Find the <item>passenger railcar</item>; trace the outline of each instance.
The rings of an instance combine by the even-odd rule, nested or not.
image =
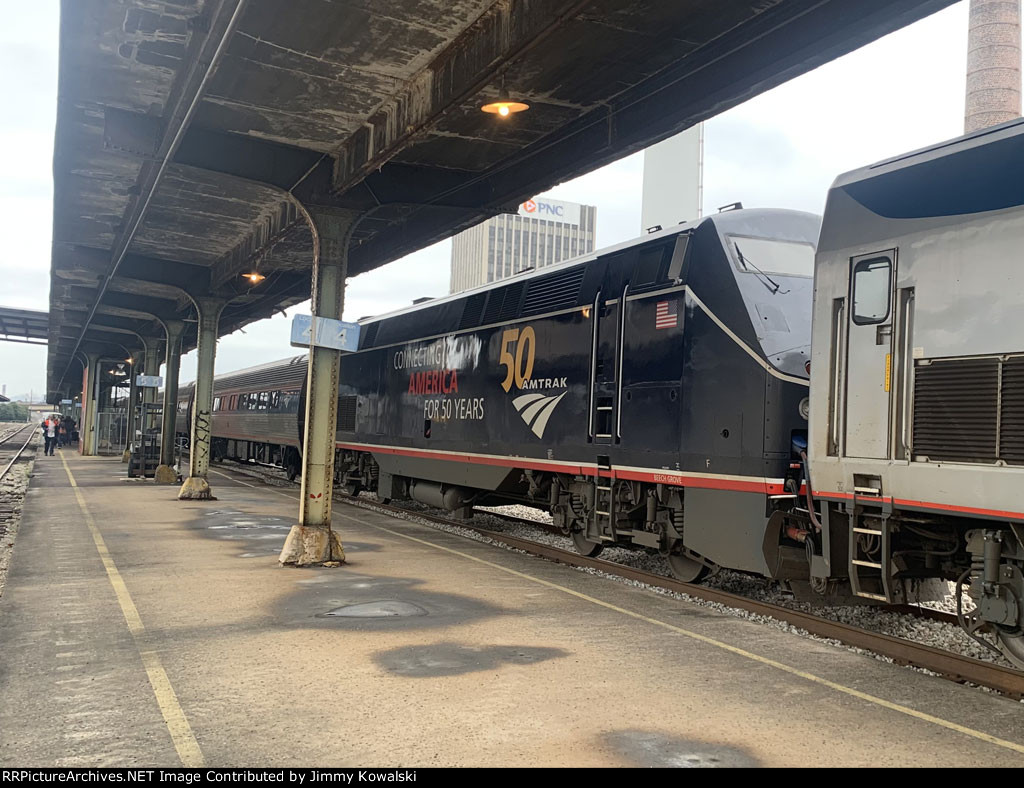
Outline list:
[[[298,356],[286,360],[244,369],[215,378],[212,425],[211,460],[218,462],[226,458],[283,466],[292,480],[301,470],[299,447],[301,439],[301,421],[304,399],[303,389],[308,361],[308,356]],[[175,430],[179,435],[188,436],[192,417],[191,409],[194,385],[180,386]]]

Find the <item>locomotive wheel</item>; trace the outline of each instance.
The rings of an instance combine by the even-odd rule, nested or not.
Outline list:
[[[345,484],[338,487],[339,492],[348,497],[357,497],[363,489],[359,484]]]
[[[1024,669],[1024,632],[1018,631],[1012,632],[996,628],[996,636],[999,647],[1005,657],[1019,669]]]
[[[707,576],[709,569],[706,565],[683,554],[669,554],[667,558],[670,570],[674,578],[682,582],[691,583],[698,583]]]
[[[586,557],[595,557],[601,553],[603,549],[603,543],[591,541],[586,538],[585,532],[573,530],[571,534],[574,545],[577,552]]]

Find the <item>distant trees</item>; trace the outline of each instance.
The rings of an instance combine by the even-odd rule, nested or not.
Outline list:
[[[27,405],[15,402],[8,403],[0,403],[0,422],[25,422],[29,420],[30,411]]]

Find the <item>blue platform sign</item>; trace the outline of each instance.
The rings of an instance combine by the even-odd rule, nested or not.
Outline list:
[[[292,322],[290,344],[295,347],[308,347],[312,344],[317,347],[353,352],[357,350],[360,332],[360,325],[321,317],[315,318],[309,315],[295,315]]]

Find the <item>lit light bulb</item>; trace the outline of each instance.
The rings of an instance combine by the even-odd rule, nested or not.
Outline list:
[[[504,117],[508,116],[510,113],[509,107],[503,104],[499,107],[498,114]]]
[[[259,283],[265,279],[266,277],[258,272],[254,271],[250,273],[244,274],[242,275],[249,280],[254,285]]]

